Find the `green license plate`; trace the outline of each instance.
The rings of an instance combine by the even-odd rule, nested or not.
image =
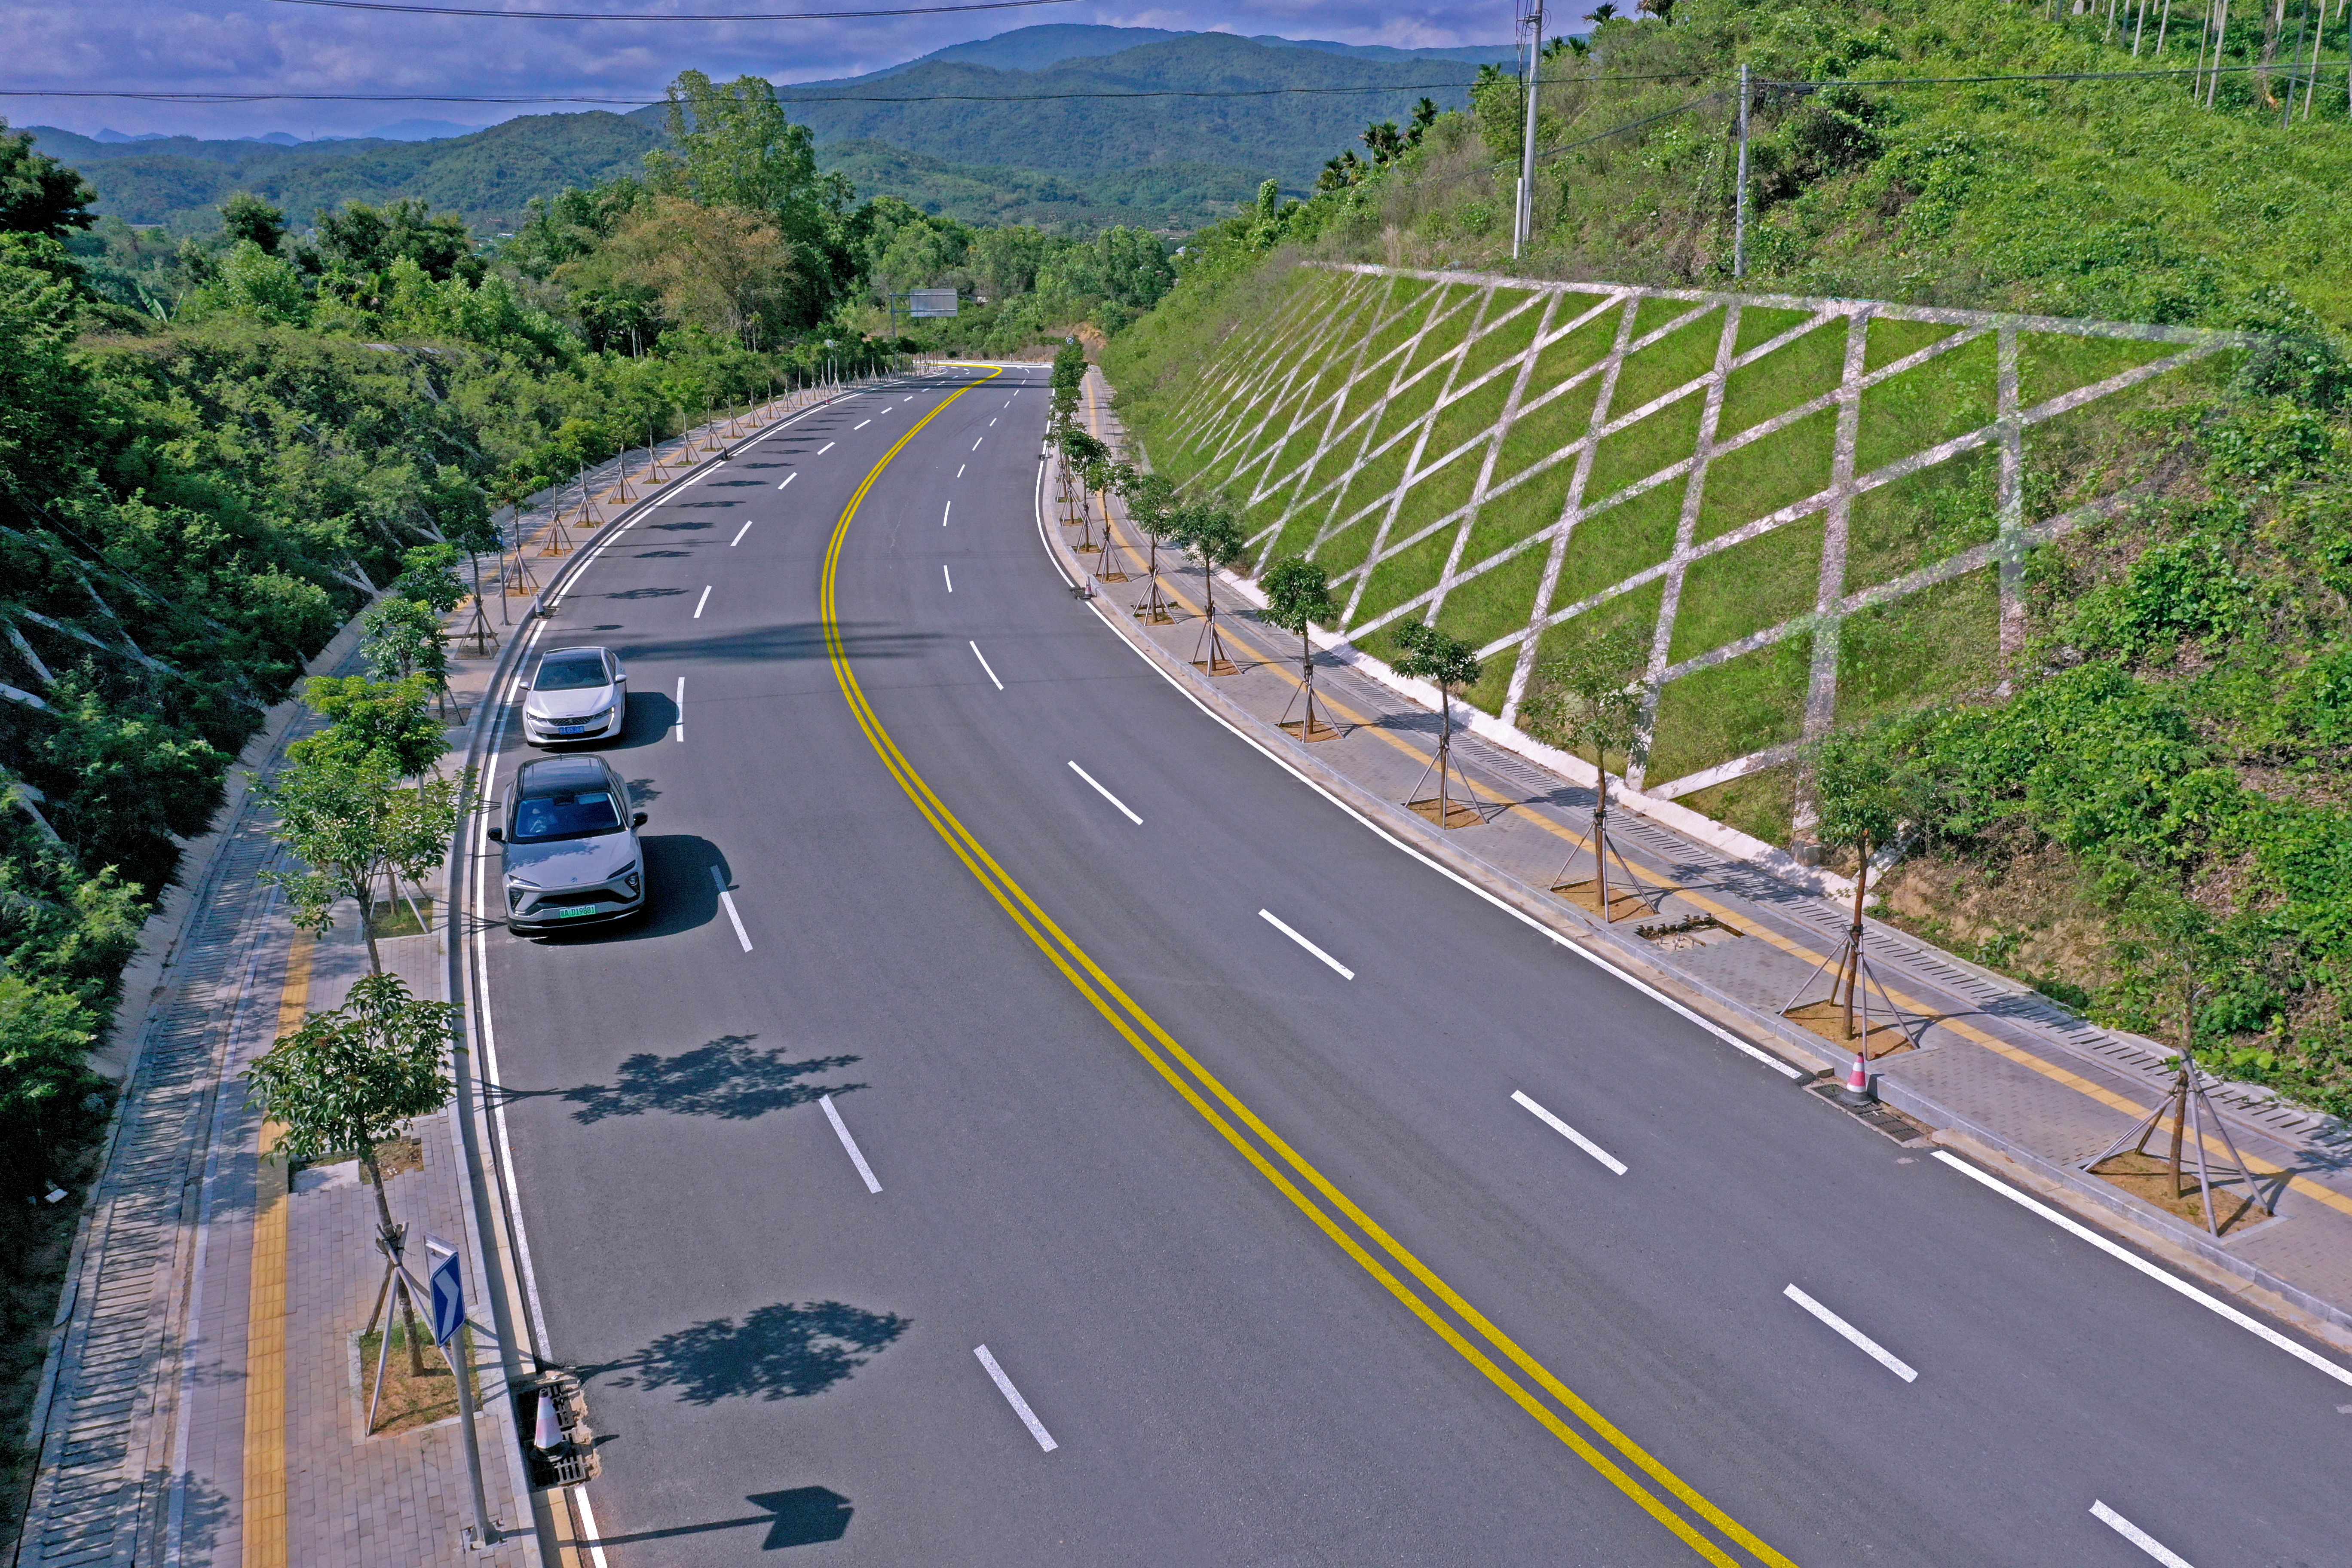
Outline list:
[[[551,917],[558,919],[568,919],[593,915],[599,912],[597,906],[589,905],[553,908],[546,912]]]

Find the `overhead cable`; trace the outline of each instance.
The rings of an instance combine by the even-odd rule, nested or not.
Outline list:
[[[358,11],[536,21],[648,23],[678,22],[715,23],[756,22],[881,17],[1003,9],[1073,3],[1069,0],[966,0],[957,4],[915,5],[878,8],[771,13],[637,13],[540,11],[494,7],[449,6],[402,4],[393,0],[272,0],[277,3]]]

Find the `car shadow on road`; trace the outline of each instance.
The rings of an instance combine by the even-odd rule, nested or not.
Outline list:
[[[814,1077],[847,1068],[862,1058],[852,1054],[793,1058],[782,1048],[756,1048],[753,1035],[731,1034],[670,1057],[642,1051],[622,1060],[614,1082],[584,1084],[564,1089],[501,1091],[507,1101],[551,1097],[573,1106],[572,1120],[583,1124],[656,1111],[746,1121],[863,1089],[864,1084],[810,1082]]]
[[[678,721],[678,707],[672,697],[656,691],[632,691],[627,697],[622,733],[604,746],[606,751],[635,749],[666,741]]]
[[[755,1398],[771,1402],[819,1394],[853,1375],[865,1363],[901,1337],[912,1324],[902,1315],[825,1300],[801,1303],[778,1302],[752,1310],[739,1322],[731,1317],[713,1318],[657,1337],[641,1349],[616,1361],[577,1369],[584,1380],[605,1379],[615,1388],[670,1392],[686,1404],[709,1407],[727,1399]]]

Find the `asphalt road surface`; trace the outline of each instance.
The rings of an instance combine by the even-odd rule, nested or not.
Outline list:
[[[1889,1141],[1389,843],[1216,721],[1123,644],[1056,576],[1037,525],[1044,369],[947,371],[844,400],[781,426],[648,511],[582,572],[537,645],[616,647],[634,689],[625,736],[604,748],[643,805],[653,910],[642,925],[530,942],[489,931],[485,975],[532,1278],[553,1352],[585,1375],[604,1472],[589,1492],[609,1565],[834,1561],[882,1564],[2344,1564],[2347,1386],[1941,1161]],[[490,794],[524,754],[508,723]]]

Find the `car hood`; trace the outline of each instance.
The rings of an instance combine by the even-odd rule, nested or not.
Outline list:
[[[503,866],[508,875],[543,889],[594,885],[615,878],[636,861],[638,853],[634,833],[620,831],[587,837],[531,844],[507,844]]]
[[[529,694],[525,711],[536,718],[555,721],[583,718],[611,707],[615,700],[616,687],[607,685],[603,687],[546,691],[534,690]]]

